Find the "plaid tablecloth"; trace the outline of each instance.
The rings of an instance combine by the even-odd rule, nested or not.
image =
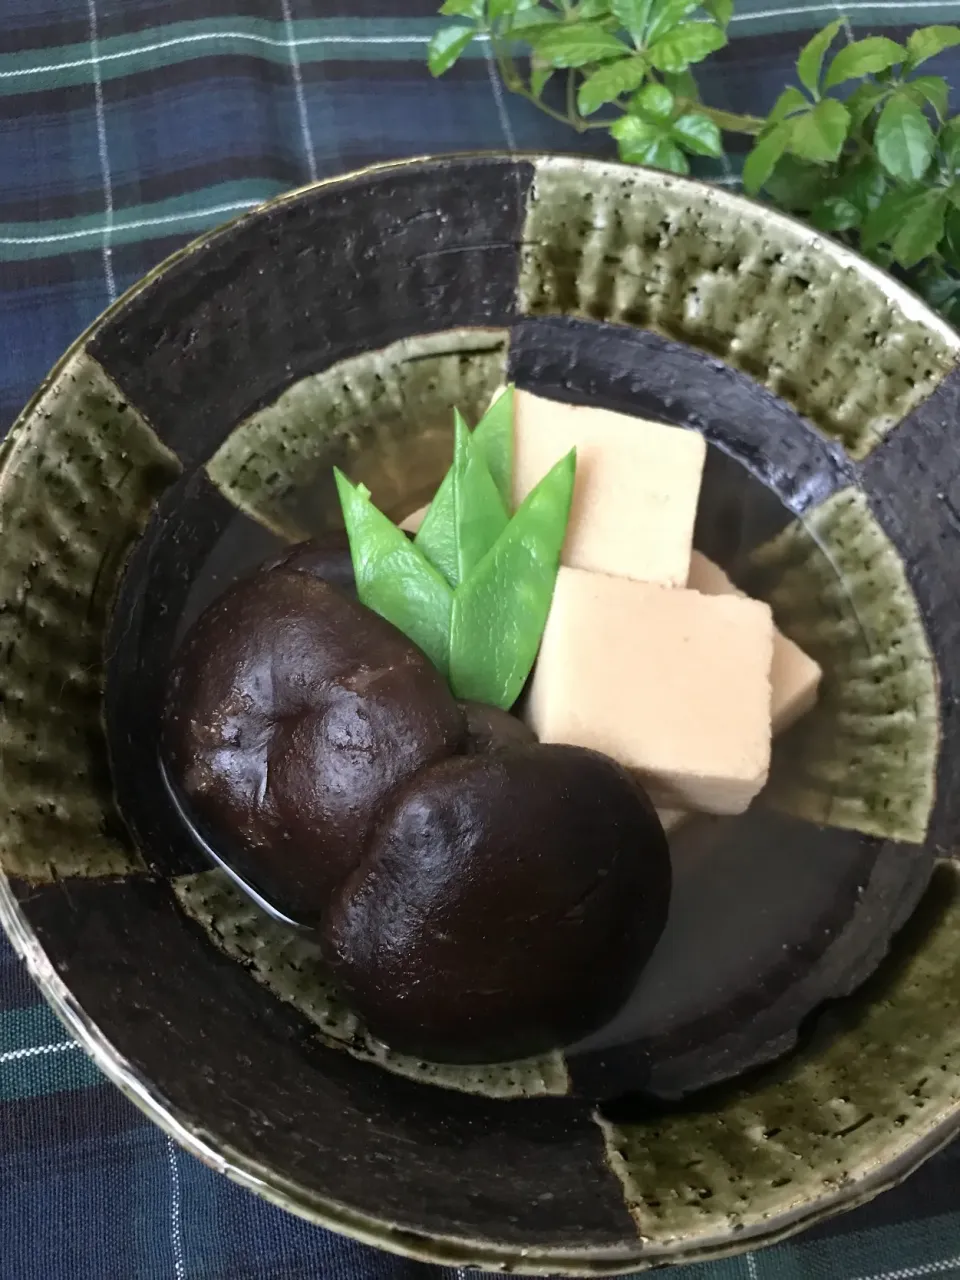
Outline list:
[[[426,74],[423,57],[439,0],[0,0],[0,422],[4,430],[56,357],[114,296],[185,240],[243,208],[313,178],[389,157],[473,147],[571,149],[573,137],[522,102],[502,96],[482,51],[438,83]],[[184,1154],[102,1078],[48,1010],[5,941],[0,941],[0,1280],[245,1280],[429,1276],[432,1269],[394,1259],[314,1229],[245,1193]],[[905,1280],[928,1276],[960,1278],[960,1143],[895,1192],[794,1242],[744,1258],[677,1271],[677,1280]],[[702,82],[710,101],[733,109],[758,110],[773,102],[806,30],[836,17],[840,7],[801,0],[739,0],[732,47],[712,60]],[[960,2],[880,0],[843,6],[855,28],[879,29],[960,19]],[[940,60],[960,85],[960,56]]]

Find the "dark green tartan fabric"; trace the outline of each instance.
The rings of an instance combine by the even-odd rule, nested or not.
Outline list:
[[[439,83],[424,70],[425,41],[435,25],[435,0],[0,0],[0,422],[6,427],[59,353],[114,296],[185,240],[250,205],[309,179],[386,158],[447,150],[491,147],[573,149],[577,140],[523,103],[499,94],[482,49]],[[429,1276],[430,1271],[318,1231],[245,1193],[178,1150],[98,1073],[44,1005],[8,945],[0,940],[0,1280],[245,1280]],[[960,1278],[960,1149],[957,1145],[892,1194],[794,1241],[756,1255],[677,1271],[678,1280],[911,1280],[921,1277]],[[732,47],[713,59],[702,79],[706,95],[718,105],[756,112],[774,101],[805,31],[837,15],[832,4],[739,0]],[[882,1],[844,7],[855,27],[870,30],[960,19],[960,3]],[[960,56],[940,60],[954,84],[960,80]],[[734,182],[736,163],[714,173],[719,181]]]

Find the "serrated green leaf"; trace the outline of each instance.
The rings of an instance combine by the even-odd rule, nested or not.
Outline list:
[[[764,186],[767,196],[782,208],[795,213],[808,213],[830,192],[831,184],[826,170],[787,153],[782,156]]]
[[[802,84],[813,94],[818,94],[823,61],[826,53],[836,36],[842,24],[842,19],[836,19],[814,35],[801,52],[797,61],[797,73]]]
[[[846,171],[836,184],[836,194],[849,201],[865,215],[879,204],[888,189],[889,178],[877,161],[867,155]]]
[[[856,79],[882,71],[904,60],[906,52],[901,45],[886,37],[874,36],[855,41],[842,48],[832,60],[823,82],[823,89],[827,90],[850,79]]]
[[[676,72],[685,70],[690,64],[698,62],[727,43],[726,34],[714,23],[697,21],[682,23],[649,47],[647,51],[651,64],[660,71]]]
[[[621,95],[635,91],[647,75],[647,67],[643,57],[636,56],[605,64],[589,75],[581,84],[578,94],[578,109],[583,116],[590,116],[602,106],[616,100]]]
[[[488,17],[491,22],[495,22],[500,20],[513,14],[518,7],[517,0],[488,0]],[[521,4],[520,8],[527,7]]]
[[[935,26],[915,29],[908,38],[907,45],[908,65],[912,68],[933,57],[947,49],[960,44],[960,26]]]
[[[925,192],[911,208],[910,213],[893,238],[892,246],[895,257],[901,266],[910,269],[935,252],[943,235],[946,207],[946,193],[941,189],[934,189]]]
[[[884,242],[891,241],[896,232],[911,215],[913,207],[922,196],[915,191],[907,191],[900,189],[894,189],[887,193],[875,209],[870,212],[864,222],[861,237],[861,245],[866,250],[872,250]]]
[[[734,13],[734,0],[704,0],[703,9],[725,29],[729,24]]]
[[[578,20],[583,20],[599,18],[608,18],[611,13],[611,5],[609,0],[580,0],[575,9]]]
[[[851,119],[851,131],[859,130],[877,106],[890,94],[890,86],[868,82],[858,87],[849,98],[846,103]]]
[[[767,119],[768,125],[775,125],[800,110],[809,109],[811,104],[805,95],[796,86],[788,86],[782,92],[771,110]]]
[[[706,116],[700,113],[686,113],[672,123],[671,138],[689,153],[717,158],[723,155],[723,145],[720,131],[716,124]]]
[[[468,17],[478,21],[482,20],[484,16],[484,0],[445,0],[438,12],[443,16]]]
[[[562,19],[558,13],[538,7],[521,10],[511,17],[507,29],[510,36],[525,38],[526,33],[535,29],[560,25]]]
[[[531,91],[536,99],[540,99],[547,83],[554,73],[554,69],[548,64],[543,64],[533,57],[530,64],[530,85]]]
[[[849,114],[843,103],[833,99],[823,99],[809,112],[799,115],[791,121],[792,127],[789,148],[794,155],[814,163],[827,163],[837,159],[844,145],[849,127]]]
[[[742,176],[744,188],[748,194],[755,195],[762,189],[788,146],[792,130],[791,123],[781,123],[762,135],[755,143],[744,164]]]
[[[450,631],[450,682],[455,695],[509,709],[518,698],[534,664],[552,600],[570,510],[575,474],[574,451],[555,465],[527,497],[499,539],[454,595]]]
[[[388,620],[418,645],[445,677],[449,670],[453,593],[449,585],[405,534],[374,506],[366,490],[354,485],[335,467],[335,477],[350,545],[358,596],[362,603]]]
[[[663,73],[662,79],[664,84],[675,97],[682,97],[694,102],[699,102],[700,98],[699,87],[692,71],[688,68],[680,72],[672,73]]]
[[[477,34],[476,27],[454,24],[440,28],[430,40],[428,48],[428,67],[434,78],[442,75],[453,66]]]
[[[830,196],[815,206],[810,215],[810,219],[814,226],[825,231],[843,231],[858,227],[864,218],[861,210],[849,200],[841,196]]]
[[[955,117],[947,121],[940,133],[939,145],[947,165],[953,174],[960,172],[960,117]]]
[[[941,251],[948,262],[955,269],[960,269],[960,211],[954,203],[947,210],[945,218],[944,236],[941,245]],[[955,280],[955,284],[960,290],[960,280]],[[938,301],[935,305],[941,305]]]
[[[948,108],[949,87],[944,77],[932,76],[920,76],[903,83],[898,92],[906,95],[919,105],[929,104],[940,119],[945,116]]]
[[[656,0],[652,8],[645,36],[647,44],[653,44],[663,36],[672,31],[686,18],[700,7],[700,0]]]
[[[673,114],[675,103],[674,96],[665,85],[654,83],[648,83],[634,97],[631,103],[631,110],[655,122],[663,122],[669,120]]]
[[[558,68],[578,68],[596,62],[602,62],[626,56],[632,52],[626,44],[597,23],[563,23],[559,25],[542,28],[534,28],[529,37],[539,58]]]
[[[655,0],[610,0],[609,10],[637,42],[641,41],[645,33],[649,16]]]
[[[927,172],[936,144],[934,133],[922,110],[903,96],[896,95],[885,104],[877,121],[874,137],[874,144],[878,158],[887,172],[898,181],[907,183],[920,181]]]
[[[679,173],[689,173],[689,165],[684,154],[670,138],[669,123],[646,120],[632,114],[616,120],[610,131],[617,140],[621,159],[629,163],[664,169]]]

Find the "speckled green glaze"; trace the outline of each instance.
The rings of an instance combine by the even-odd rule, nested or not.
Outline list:
[[[7,443],[0,478],[0,526],[3,530],[3,555],[0,559],[0,693],[4,712],[0,725],[0,866],[4,872],[42,882],[68,876],[105,876],[133,871],[143,866],[137,852],[121,838],[112,803],[101,718],[102,674],[101,645],[107,615],[128,548],[141,530],[158,495],[179,474],[178,464],[94,360],[79,352],[57,374]]]
[[[402,518],[431,496],[452,456],[452,410],[458,406],[470,422],[478,420],[504,375],[508,334],[501,330],[460,329],[402,339],[383,350],[358,356],[295,383],[275,401],[237,426],[206,467],[210,478],[230,501],[250,515],[294,540],[321,533],[340,519],[331,473],[332,465],[348,467],[353,481],[366,483],[379,506],[394,518]]]
[[[861,492],[843,489],[753,554],[756,591],[771,603],[780,627],[822,665],[824,676],[818,703],[779,750],[764,801],[789,813],[825,825],[849,827],[874,835],[920,843],[925,837],[933,803],[940,734],[937,670],[920,613],[898,553],[875,521]]]
[[[892,1172],[919,1138],[957,1115],[960,1097],[960,865],[942,863],[924,906],[879,974],[843,1010],[843,1020],[750,1088],[731,1089],[705,1109],[642,1125],[603,1125],[609,1153],[642,1236],[652,1251],[682,1249],[688,1257],[735,1231],[744,1233],[744,1245],[770,1221],[818,1208],[825,1213],[836,1196],[856,1197],[857,1187],[876,1177],[879,1151]]]
[[[204,928],[216,946],[246,967],[252,976],[279,998],[289,1002],[318,1027],[325,1043],[402,1076],[450,1089],[499,1099],[567,1094],[570,1085],[562,1056],[558,1052],[534,1059],[477,1067],[429,1063],[393,1051],[369,1035],[358,1017],[342,1003],[324,969],[320,949],[308,935],[265,914],[220,869],[178,878],[172,886],[184,911]]]
[[[520,309],[530,315],[565,314],[649,328],[707,350],[758,379],[860,459],[935,388],[960,355],[959,338],[908,292],[833,241],[815,236],[789,218],[746,204],[722,190],[677,181],[654,171],[593,164],[562,157],[537,158],[524,236],[520,283]]]

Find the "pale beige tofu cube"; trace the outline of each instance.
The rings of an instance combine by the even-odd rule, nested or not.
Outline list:
[[[561,569],[530,692],[526,717],[541,741],[578,744],[604,752],[636,772],[658,807],[734,814],[742,812],[765,783],[771,758],[770,681],[774,630],[769,606],[737,595],[707,596],[695,591],[665,587],[566,567]]]
[[[567,405],[545,399],[519,389],[515,392],[514,413],[515,434],[514,497],[517,505],[561,457],[577,447],[577,468],[572,510],[561,562],[566,566],[670,586],[686,586],[695,518],[706,450],[705,441],[698,433],[596,408]]]
[[[814,706],[822,674],[819,665],[786,636],[775,629],[771,674],[772,704],[771,708],[773,731],[775,735],[786,730]],[[708,595],[734,594],[743,596],[722,569],[699,552],[693,551],[691,558],[688,587]]]
[[[429,504],[425,504],[410,514],[401,521],[399,526],[403,531],[415,534],[417,533],[429,508]]]

